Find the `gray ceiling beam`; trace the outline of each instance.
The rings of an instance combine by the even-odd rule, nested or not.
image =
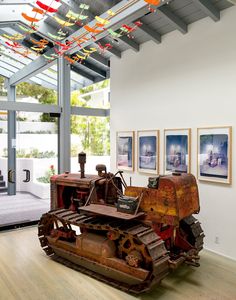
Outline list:
[[[210,17],[215,21],[219,21],[220,19],[220,11],[208,0],[194,0],[193,2],[208,16]]]
[[[76,80],[72,78],[71,80],[75,83],[72,84],[73,89],[77,89],[86,85],[90,84],[90,82],[86,82],[85,80],[81,81],[76,81]],[[43,80],[43,81],[42,85],[45,87],[49,87],[49,88],[57,90],[57,86],[52,84],[47,81],[43,79],[39,78],[39,80]],[[23,67],[28,64],[23,61],[23,57],[21,61],[20,61],[17,60],[13,57],[5,53],[1,54],[3,55],[8,58],[9,58],[19,64],[22,64],[23,66]],[[53,75],[47,74],[41,73],[43,74],[35,75],[34,78],[36,78],[41,75],[45,76],[43,77],[47,77],[50,79],[57,80]],[[0,34],[4,33],[6,32],[0,29]],[[38,83],[40,82],[36,82],[34,83]],[[14,66],[16,65],[11,65]],[[18,70],[20,69],[19,67]],[[55,70],[57,70],[56,68]],[[24,59],[25,61],[25,58]],[[53,71],[53,68],[52,69]]]
[[[29,80],[26,81],[30,83],[35,83],[43,86],[43,87],[55,90],[57,90],[57,85],[52,83],[52,82],[47,81],[47,77],[51,80],[56,80],[55,78],[51,77],[47,74],[41,73],[43,74],[39,74],[33,77]],[[85,86],[86,85],[83,80],[83,82],[76,81],[75,79],[71,78],[72,84],[71,82],[72,90],[76,90],[81,88]],[[14,72],[10,72],[5,69],[1,66],[0,69],[0,76],[1,74],[1,69],[3,69],[3,74],[4,72],[5,76],[2,74],[2,76],[6,77],[10,78]],[[10,66],[18,69],[17,71],[20,69],[19,66],[13,64],[8,62],[5,63]],[[19,64],[21,63],[19,62],[13,58],[5,54],[2,55],[8,58],[9,58]],[[1,62],[1,58],[0,60]]]
[[[80,69],[74,65],[71,65],[71,70],[84,77],[92,81],[93,82],[95,81],[95,77],[92,76],[86,72],[84,70]]]
[[[128,24],[137,19],[141,17],[144,13],[148,11],[147,4],[144,0],[140,0],[137,2],[131,3],[126,0],[123,0],[120,2],[111,9],[115,12],[119,10],[122,11],[112,18],[108,28],[113,28],[113,30],[117,30],[125,22]],[[12,76],[10,79],[10,84],[13,85],[17,84],[25,80],[50,67],[50,64],[54,64],[55,62],[48,63],[45,58],[41,56],[37,59]],[[92,39],[85,44],[81,48],[78,44],[67,52],[69,54],[73,54],[74,52],[92,44],[93,43]],[[84,28],[81,28],[67,38],[77,37],[86,32]],[[108,34],[106,30],[95,36],[97,40],[101,39]],[[97,20],[93,20],[88,24],[93,27]],[[50,49],[46,52],[47,56],[51,54],[53,50]],[[101,15],[102,18],[106,18],[107,14],[105,13]],[[165,1],[160,4],[164,4],[168,0],[163,0]],[[126,9],[122,9],[124,5],[126,5]],[[88,78],[88,74],[84,77]],[[90,78],[94,79],[91,75]],[[80,74],[83,76],[80,71],[79,75]]]
[[[0,75],[6,78],[9,78],[10,77],[12,73],[7,70],[4,68],[0,66]]]
[[[1,67],[2,67],[7,70],[13,73],[17,72],[19,69],[14,66],[14,67],[8,63],[1,60],[0,59],[0,63]]]
[[[95,52],[91,54],[90,54],[88,58],[87,57],[87,61],[99,63],[100,64],[107,69],[108,67],[109,69],[109,63],[108,59],[107,59],[101,55]],[[75,52],[81,55],[81,56],[85,56],[83,55],[85,54],[79,51],[77,52]]]
[[[138,30],[141,31],[147,35],[148,35],[150,39],[151,38],[154,42],[158,44],[161,43],[161,35],[156,31],[152,29],[147,25],[141,21],[142,23],[142,25],[138,27],[137,31]]]
[[[26,33],[20,29],[16,24],[20,24],[30,29],[30,28],[29,24],[24,22],[23,20],[24,20],[19,9],[19,6],[15,5],[8,5],[0,4],[4,6],[2,6],[0,12],[0,24],[4,24],[2,26],[6,27],[5,25],[9,24],[12,28],[21,33]],[[38,27],[37,32],[44,37],[51,41],[54,41],[49,37],[47,36],[47,32],[49,32],[53,34],[56,34],[56,29],[48,24],[46,23],[42,20],[37,23]],[[22,5],[21,8],[23,12],[25,10],[28,11],[28,5]]]
[[[107,59],[100,55],[96,53],[92,53],[89,58],[89,59],[93,60],[93,59],[97,62],[102,64],[103,65],[109,67],[109,63]],[[64,4],[74,11],[76,12],[81,10],[77,4],[72,0],[61,0],[60,2]],[[121,57],[121,53],[117,48],[113,47],[113,51],[110,51],[110,49],[105,50],[109,52],[111,53],[111,54],[120,58]],[[86,11],[87,16],[88,14],[88,19],[93,20],[95,17],[95,15],[89,11]],[[107,43],[109,42],[104,42]]]
[[[92,53],[89,57],[92,62],[92,60],[100,64],[105,67],[109,68],[109,60],[104,57],[101,55],[97,53]]]
[[[37,75],[31,78],[26,82],[30,82],[38,84],[43,86],[43,87],[52,89],[57,90],[57,83],[55,78],[51,77],[46,74],[37,74]],[[17,73],[21,68],[22,63],[21,63],[17,61],[13,58],[10,58],[10,56],[3,54],[5,57],[9,58],[14,61],[12,62],[7,61],[5,62],[0,59],[1,64],[2,63],[6,63],[9,67],[13,67],[15,69]],[[10,77],[16,72],[11,71],[11,73],[9,77]],[[53,82],[54,81],[56,82]]]
[[[131,40],[125,36],[123,37],[121,37],[120,40],[124,42],[128,47],[137,52],[139,51],[139,44]],[[79,5],[77,5],[74,1],[66,0],[62,0],[61,2],[69,6],[72,10],[77,11],[79,11],[80,10]],[[89,17],[89,19],[94,19],[95,15],[93,15],[90,11],[86,12]]]
[[[114,47],[110,49],[105,50],[107,51],[114,55],[115,56],[119,58],[121,58],[121,54],[122,55],[120,50],[118,50],[118,49]]]
[[[54,84],[44,80],[37,77],[34,77],[28,80],[27,81],[27,82],[37,84],[46,88],[51,89],[56,91],[57,89],[57,85]]]
[[[12,85],[16,85],[20,83],[25,81],[31,77],[32,77],[40,73],[49,68],[56,63],[56,60],[53,61],[48,63],[46,59],[42,56],[40,56],[35,60],[24,67],[13,75],[9,80],[9,84]],[[48,55],[48,52],[53,53],[55,52],[53,51],[55,50],[51,49],[47,52]]]
[[[19,74],[18,78],[19,77],[24,76],[25,72],[27,73],[29,69],[30,69],[32,73],[34,69],[37,75],[37,73],[39,73],[48,68],[56,63],[56,61],[48,63],[45,58],[41,56],[31,63],[30,62],[31,67],[25,68],[28,66],[25,66],[22,70],[22,74]],[[85,63],[87,64],[89,69],[98,75],[103,78],[106,78],[106,73],[90,63]],[[95,60],[106,66],[110,65],[109,64],[107,60],[98,54],[93,52],[91,56],[91,60]],[[51,49],[46,52],[47,56],[48,55],[55,52]],[[15,25],[13,28],[14,29],[20,32],[20,29],[18,30],[19,27]],[[14,79],[10,79],[11,84],[18,79],[13,78]],[[21,80],[16,83],[17,84],[27,79],[20,79],[18,80]],[[91,77],[84,76],[85,77],[91,80]],[[44,69],[43,66],[46,62],[47,66],[46,65]],[[33,75],[29,74],[29,77],[34,76],[34,73]],[[40,69],[36,69],[39,67],[40,65]],[[83,76],[82,73],[79,74]],[[39,61],[40,59],[40,62],[36,62]],[[86,74],[85,72],[84,75]],[[94,82],[94,77],[93,80]]]
[[[40,78],[35,76],[29,79],[25,81],[27,82],[37,84],[50,89],[57,90],[57,86],[54,84],[50,82],[46,81],[42,78]],[[17,72],[21,70],[15,66],[14,66],[8,62],[6,62],[6,63],[0,60],[0,65],[1,63],[0,69],[4,69],[5,71],[9,73],[10,76],[7,78],[11,78],[9,77],[13,76],[14,72]],[[13,72],[13,67],[15,70]],[[7,76],[7,73],[6,74]]]
[[[11,27],[13,23],[14,25],[15,23],[11,21],[9,22],[4,22],[0,21],[0,28]]]
[[[171,11],[168,7],[168,6],[165,5],[160,7],[156,10],[157,15],[159,13],[168,20],[168,21],[171,25],[182,33],[184,34],[188,32],[187,24]]]
[[[21,61],[17,61],[15,58],[11,57],[11,54],[2,53],[1,56],[3,56],[8,59],[12,61],[10,62],[7,60],[6,62],[10,64],[8,65],[11,65],[18,68],[19,69],[25,66],[26,64]],[[0,59],[1,61],[1,57]]]
[[[24,102],[20,102],[4,101],[0,101],[0,106],[2,110],[19,111],[37,112],[50,113],[61,113],[61,107],[56,105],[48,105],[32,103]]]
[[[1,5],[24,5],[31,4],[32,1],[28,0],[1,0]]]
[[[78,107],[72,106],[71,109],[71,114],[73,115],[77,115],[92,116],[105,117],[109,115],[109,113],[110,109],[91,108],[82,107]]]
[[[19,7],[15,6],[13,8],[10,6],[7,6],[3,7],[5,8],[1,7],[0,14],[0,20],[2,24],[13,23],[21,22],[21,18],[22,19],[20,12],[19,14]]]
[[[121,51],[114,47],[110,48],[109,47],[106,51],[119,58],[121,58]],[[106,43],[110,43],[108,40],[104,39],[101,41],[104,42],[106,45]],[[98,42],[95,43],[98,44]]]
[[[115,56],[119,58],[121,58],[121,51],[113,47],[113,48],[105,50],[107,51],[114,55]]]
[[[139,51],[140,47],[140,45],[138,43],[124,35],[124,36],[117,38],[120,40],[124,43],[130,48],[134,51],[137,52]]]
[[[131,2],[126,0],[123,0],[117,4],[113,7],[110,9],[115,12],[120,10],[122,11],[112,18],[109,24],[106,28],[112,28],[114,31],[118,29],[125,23],[129,24],[135,20],[141,17],[146,13],[148,12],[147,2],[143,0],[135,1]],[[71,35],[70,38],[80,36],[86,33],[85,29],[81,28]],[[97,41],[108,35],[109,34],[106,30],[98,34],[96,34],[96,37]],[[76,45],[68,51],[68,53],[72,53],[83,48],[78,45]],[[89,45],[94,42],[90,40],[86,43],[83,44],[83,47],[89,46]],[[96,21],[94,20],[87,24],[92,27],[95,25]],[[107,17],[107,13],[103,13],[100,17],[102,18],[106,18]],[[162,5],[169,1],[165,0],[159,5]],[[127,8],[122,10],[123,7],[128,5],[130,3],[130,4]]]
[[[14,18],[24,25],[24,26],[28,27],[30,26],[26,23],[22,21],[23,19],[20,12],[19,11],[19,5],[23,6],[24,4],[26,8],[28,11],[27,6],[32,6],[33,8],[36,4],[29,0],[1,0],[1,5],[5,6],[4,10],[3,8],[4,13],[6,12],[8,18],[9,14],[5,11],[7,6],[7,10],[10,12],[11,20]],[[37,22],[37,26],[39,26],[37,31],[44,37],[53,42],[51,38],[47,36],[47,32],[54,34],[56,33],[56,29],[50,25],[45,22],[45,20],[44,20]],[[6,19],[0,14],[0,20],[3,21]],[[19,32],[24,33],[24,31],[19,30]],[[46,13],[47,16],[51,15],[48,13]],[[10,21],[10,20],[6,20],[9,21]]]
[[[85,67],[86,69],[87,70],[93,73],[94,73],[95,77],[97,76],[101,77],[105,79],[106,77],[106,71],[104,71],[100,69],[94,65],[90,63],[86,60],[84,60],[81,64],[79,63],[75,64],[82,67]]]
[[[22,60],[17,60],[13,57],[7,54],[3,53],[3,55],[11,60],[13,60],[16,64],[17,65],[11,64],[13,63],[7,62],[7,63],[18,68],[19,69],[21,69],[27,65],[27,62],[26,64],[24,60],[23,62],[23,57]],[[50,80],[55,80],[55,81],[57,80],[56,76],[50,75],[52,74],[41,74]],[[0,29],[0,34],[6,33],[6,32]],[[17,41],[21,44],[22,45],[21,41]]]

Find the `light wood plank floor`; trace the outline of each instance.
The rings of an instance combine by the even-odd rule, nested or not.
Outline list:
[[[0,233],[0,300],[60,300],[138,300],[186,300],[208,299],[213,300],[236,300],[236,262],[211,253],[203,250],[201,257],[201,268],[195,268],[183,266],[163,280],[161,285],[151,292],[137,297],[122,292],[53,261],[48,258],[41,249],[37,237],[37,230],[35,226],[30,228],[9,232],[4,232]]]

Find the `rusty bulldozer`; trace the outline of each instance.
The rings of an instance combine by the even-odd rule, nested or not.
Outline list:
[[[107,173],[105,165],[97,165],[98,175],[87,175],[84,171],[84,165],[86,158],[85,153],[80,153],[79,158],[81,173],[75,174],[67,173],[51,176],[51,211],[42,215],[38,228],[39,239],[44,252],[54,260],[127,292],[140,293],[148,290],[159,283],[172,270],[184,263],[194,266],[199,266],[199,253],[203,246],[204,234],[199,222],[193,215],[200,211],[198,189],[194,176],[190,174],[173,173],[172,175],[149,178],[148,187],[127,186],[120,170],[115,174]]]

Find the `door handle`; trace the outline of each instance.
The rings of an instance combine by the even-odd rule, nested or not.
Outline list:
[[[29,182],[30,180],[30,171],[27,169],[23,169],[24,172],[26,172],[26,176],[25,180],[22,181],[24,182]]]
[[[13,183],[15,183],[15,171],[10,169],[8,172],[8,182]]]

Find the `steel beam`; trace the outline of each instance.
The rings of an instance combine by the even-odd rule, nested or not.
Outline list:
[[[107,59],[100,55],[96,53],[92,53],[89,58],[89,60],[94,60],[99,63],[100,63],[105,66],[109,67],[109,63]],[[67,6],[74,11],[80,11],[79,5],[76,4],[75,1],[71,0],[61,0],[61,4],[62,3]],[[113,50],[107,49],[106,51],[110,52],[111,54],[120,58],[121,56],[121,52],[117,49],[113,47]],[[86,14],[88,15],[88,19],[93,20],[95,17],[96,16],[89,11],[87,11]],[[104,42],[107,43],[109,42]]]
[[[25,33],[16,24],[20,24],[26,27],[30,28],[28,24],[23,21],[25,21],[21,15],[21,11],[28,11],[28,5],[32,5],[32,2],[28,4],[22,3],[20,12],[18,4],[9,4],[11,5],[2,4],[1,2],[2,8],[0,12],[0,18],[1,22],[0,24],[3,24],[3,26],[6,24],[15,24],[15,30],[19,31],[21,33]],[[37,23],[38,27],[37,31],[44,37],[52,41],[52,39],[51,38],[47,36],[47,32],[49,32],[53,34],[55,34],[57,30],[53,27],[42,20]]]
[[[100,69],[86,60],[85,60],[80,64],[78,63],[74,66],[80,66],[86,70],[90,71],[90,72],[94,73],[94,76],[97,76],[105,79],[106,77],[106,71],[104,71]]]
[[[106,117],[109,116],[110,109],[103,109],[95,108],[77,107],[73,106],[72,108],[71,106],[71,114],[73,115],[90,116]]]
[[[59,57],[58,62],[58,97],[59,105],[63,108],[59,120],[59,126],[58,147],[59,151],[58,152],[58,170],[60,174],[66,171],[70,171],[70,156],[71,156],[70,152],[71,148],[70,131],[70,121],[71,109],[70,98],[71,94],[70,81],[70,65],[63,57]]]
[[[9,174],[8,178],[10,178],[10,182],[8,179],[8,195],[16,195],[16,175],[17,177],[16,170],[16,111],[8,111],[8,116],[7,120],[8,128],[8,174]],[[7,94],[8,102],[13,103],[16,101],[16,90],[15,86],[10,86],[9,84],[9,80],[7,80]]]
[[[34,83],[38,84],[50,89],[57,90],[57,85],[52,82],[47,81],[44,77],[48,77],[50,81],[52,78],[48,76],[45,74],[38,74],[38,75],[26,80],[27,82]],[[15,64],[8,62],[10,61],[5,61],[1,59],[0,58],[0,63],[2,68],[11,72],[9,79],[10,78],[11,78],[15,72],[20,72],[20,67]],[[20,63],[19,61],[18,63]]]
[[[93,82],[95,81],[95,77],[90,75],[90,74],[87,73],[83,70],[78,68],[74,65],[71,65],[71,70],[84,77],[87,79],[91,80]]]
[[[121,51],[114,47],[110,48],[109,47],[106,51],[111,53],[111,54],[119,58],[121,58],[122,53],[121,52]],[[106,44],[107,43],[108,43],[110,42],[105,39],[101,40]],[[98,44],[98,42],[95,43]]]
[[[53,89],[53,90],[57,90],[57,86],[53,84],[43,80],[44,79],[39,79],[41,78],[34,76],[36,77],[32,77],[32,78],[27,80],[27,82],[40,85],[46,88]],[[7,63],[7,66],[3,67],[4,66],[0,66],[0,69],[2,69],[6,71],[7,73],[9,70],[9,75],[11,75],[7,78],[10,78],[14,72],[8,67],[12,67],[8,64],[10,63]]]
[[[29,0],[1,0],[1,3],[0,4],[3,5],[27,5],[27,4],[29,5],[33,2]]]
[[[142,22],[142,25],[138,27],[137,31],[138,30],[141,31],[150,37],[152,41],[153,41],[158,44],[161,43],[161,35],[156,31],[150,28],[149,26]]]
[[[219,21],[220,19],[220,11],[208,0],[193,0],[194,4],[200,8],[206,15],[210,17],[215,21]]]
[[[9,71],[13,73],[13,74],[19,70],[18,68],[14,67],[8,63],[4,61],[3,62],[0,58],[0,66],[4,68],[4,69]]]
[[[60,113],[61,111],[61,110],[60,106],[54,105],[47,105],[32,103],[24,102],[6,101],[0,101],[0,105],[1,109],[5,110],[14,111],[36,112],[49,113]]]
[[[4,22],[0,21],[0,28],[10,27],[12,24],[16,24],[15,23],[11,22]]]
[[[6,78],[9,78],[12,74],[12,73],[5,69],[0,66],[0,75]]]
[[[159,7],[156,12],[158,15],[158,13],[167,19],[172,26],[184,34],[187,33],[188,27],[187,29],[187,24],[176,15],[169,9],[167,5],[165,5],[160,7]]]
[[[115,12],[121,10],[117,15],[113,17],[108,27],[114,29],[112,30],[117,30],[124,22],[129,23],[139,18],[148,11],[147,4],[144,0],[135,1],[131,0],[127,2],[127,0],[123,0],[116,5],[111,10]],[[40,57],[31,63],[20,71],[13,75],[10,79],[10,84],[14,85],[26,80],[26,79],[31,77],[40,72],[44,69],[48,68],[48,65],[44,57]],[[77,45],[70,49],[66,54],[73,54],[74,52],[92,44],[94,40],[90,40],[85,44],[81,47]],[[65,39],[72,39],[70,38],[81,36],[79,35],[87,33],[83,27],[72,34]],[[96,35],[97,42],[108,34],[106,30],[101,33]],[[46,52],[47,56],[51,54],[53,50],[50,49]],[[94,20],[88,24],[93,27],[96,21]],[[107,17],[107,13],[101,15],[102,19]],[[164,0],[161,4],[162,5],[168,1]],[[110,49],[112,54],[112,51],[114,54],[114,49]],[[123,9],[124,5],[127,8]],[[13,18],[16,20],[16,17]],[[49,63],[53,64],[54,62]]]
[[[56,81],[57,79],[57,77],[53,77],[53,75],[43,73],[41,74],[35,75],[34,77],[26,81],[39,84],[47,88],[57,90],[57,85],[51,82],[48,82],[46,78],[48,77],[48,78]],[[72,78],[72,81],[74,81],[73,88],[74,89],[78,89],[87,85],[91,84],[91,82],[83,79],[79,80],[81,81],[76,81],[76,79]],[[28,64],[28,59],[21,57],[21,61],[19,61],[12,55],[4,53],[1,55],[9,58],[17,63],[24,65],[24,66]],[[0,29],[0,33],[5,33],[5,31]],[[57,71],[58,70],[52,67],[51,70]],[[9,64],[12,66],[17,67],[17,65],[13,65]],[[18,69],[17,71],[21,68],[16,68]],[[11,73],[9,77],[13,74]],[[1,44],[1,40],[0,42]]]
[[[136,42],[126,36],[123,36],[118,39],[120,40],[124,43],[130,48],[134,51],[137,52],[139,51],[139,47],[140,45]]]
[[[106,67],[109,67],[109,63],[108,60],[101,55],[97,53],[93,53],[89,56],[88,60],[97,62],[102,65]],[[2,27],[10,27],[20,33],[24,33],[23,32],[17,25],[17,24],[11,22],[8,24],[6,24]],[[49,40],[54,41],[48,37],[44,31],[47,29],[43,30],[43,29],[42,25],[39,29],[39,33],[43,36],[44,36]],[[52,29],[51,31],[49,27],[48,30],[48,31],[52,33]],[[54,31],[56,30],[51,26],[51,29],[52,27]],[[1,27],[1,21],[0,23],[0,29]],[[24,26],[26,26],[25,24]],[[41,28],[41,32],[40,30]]]
[[[117,15],[112,18],[109,24],[106,28],[111,28],[114,30],[116,30],[120,28],[124,22],[128,24],[144,15],[144,14],[148,12],[147,4],[148,3],[143,0],[136,1],[132,0],[128,1],[126,0],[122,0],[117,4],[113,7],[111,9],[113,12],[120,11]],[[83,28],[81,28],[68,37],[70,38],[77,37],[81,35],[86,33],[86,30]],[[96,39],[97,41],[108,35],[108,34],[107,30],[104,31],[98,34],[96,34]],[[68,53],[72,53],[81,49],[82,47],[76,45],[68,51]],[[91,40],[83,44],[83,47],[89,46],[89,45],[94,42]],[[92,27],[96,24],[96,20],[92,20],[88,25]],[[102,18],[106,18],[107,17],[107,13],[103,13],[100,17]],[[164,0],[163,4],[166,2]],[[126,7],[125,9],[123,8]]]
[[[89,56],[89,60],[92,61],[96,62],[107,68],[111,67],[109,65],[109,60],[104,57],[101,55],[97,53],[93,53]]]
[[[46,59],[42,56],[41,56],[31,63],[27,65],[16,73],[10,78],[10,85],[16,85],[20,83],[25,81],[31,77],[32,77],[40,73],[54,65],[56,62],[56,60],[53,61],[48,63]],[[54,52],[53,49],[51,49],[46,53],[49,55]]]
[[[18,13],[11,17],[11,21],[9,22],[3,21],[5,20],[4,15],[3,17],[0,13],[0,28],[9,27],[13,28],[15,30],[20,33],[25,33],[17,26],[17,22],[22,19],[21,15]],[[47,32],[53,33],[56,34],[56,29],[47,23],[43,21],[41,23],[41,21],[36,25],[39,25],[38,32],[41,35],[49,40],[54,42],[49,36],[48,38]],[[89,60],[98,62],[99,63],[107,67],[108,67],[108,60],[106,59],[102,56],[96,53],[94,53],[90,55]],[[28,25],[23,23],[24,22],[19,22],[22,24],[26,27],[28,27]],[[15,10],[14,7],[13,10]],[[64,1],[67,2],[69,1]],[[77,6],[79,5],[74,5]]]

